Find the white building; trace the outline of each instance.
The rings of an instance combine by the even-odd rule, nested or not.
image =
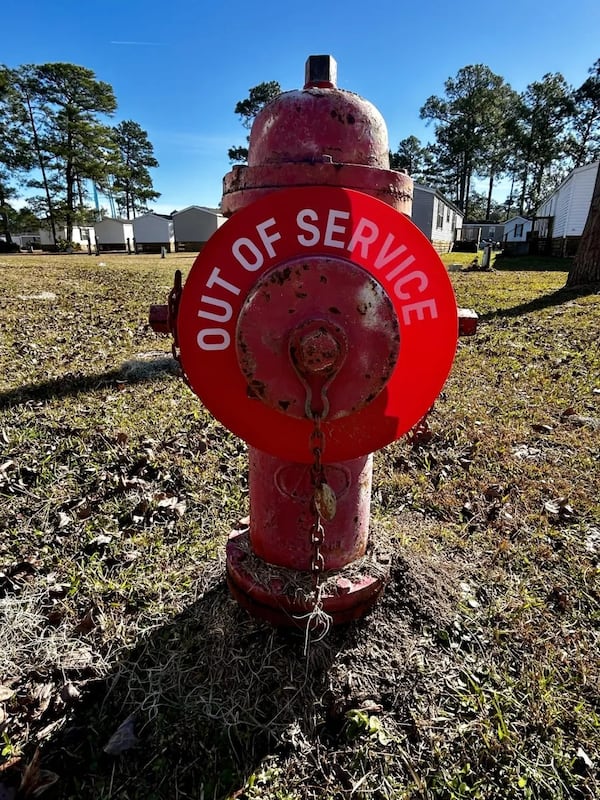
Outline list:
[[[427,237],[438,253],[446,253],[451,251],[455,237],[456,229],[462,227],[463,213],[450,201],[445,198],[438,189],[414,183],[412,214],[412,220]]]
[[[57,242],[55,243],[52,232],[49,228],[42,228],[25,233],[12,235],[13,242],[24,249],[31,247],[35,249],[54,250],[70,247],[86,252],[95,249],[96,240],[94,228],[90,226],[73,226],[71,240],[67,242],[67,232],[66,227],[56,226],[56,236]]]
[[[226,222],[226,218],[217,210],[194,205],[173,214],[173,221],[176,245],[176,249],[194,252],[199,252],[210,237],[220,226]]]
[[[536,211],[533,232],[536,239],[548,242],[547,250],[556,256],[571,256],[575,253],[588,216],[596,177],[600,163],[596,161],[573,170],[561,184]]]
[[[125,219],[105,217],[94,226],[96,237],[96,242],[98,250],[103,251],[108,251],[113,250],[118,251],[133,252],[134,248],[134,238],[133,223]]]
[[[133,225],[136,252],[149,253],[157,253],[164,247],[167,252],[175,252],[175,242],[174,225],[172,216],[150,212],[141,216],[134,218]]]
[[[517,215],[504,222],[504,230],[502,243],[504,252],[511,255],[523,255],[529,253],[529,235],[532,229],[533,220],[529,218]]]

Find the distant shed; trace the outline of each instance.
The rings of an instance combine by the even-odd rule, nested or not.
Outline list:
[[[164,215],[151,212],[133,219],[133,227],[136,252],[145,253],[160,253],[163,246],[167,252],[175,252],[175,239],[173,219],[172,215]]]
[[[94,226],[96,237],[96,243],[98,251],[116,251],[133,252],[134,246],[134,236],[133,223],[127,219],[105,217]]]
[[[200,206],[193,205],[173,214],[173,220],[176,249],[194,252],[199,252],[212,235],[227,219],[218,210]]]

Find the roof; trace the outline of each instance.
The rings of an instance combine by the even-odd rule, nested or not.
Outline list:
[[[133,220],[129,220],[124,218],[116,218],[105,216],[100,220],[100,223],[96,223],[94,224],[99,224],[105,221],[115,222],[123,224],[133,224]]]
[[[179,211],[174,212],[173,216],[195,209],[215,215],[222,216],[222,212],[218,209],[215,209],[207,207],[195,205],[191,205]]]
[[[498,223],[503,225],[506,226],[518,220],[522,220],[525,222],[531,222],[533,218],[521,215],[516,215],[502,223]]]
[[[172,220],[172,215],[167,214],[163,214],[151,211],[144,214],[134,218],[131,222],[133,222],[144,217],[152,216],[162,218],[168,220]]]

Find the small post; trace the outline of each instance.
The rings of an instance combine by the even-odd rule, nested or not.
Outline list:
[[[483,250],[482,259],[482,263],[481,265],[483,269],[488,269],[490,266],[492,248],[493,244],[490,240],[486,240]]]
[[[166,248],[163,246],[161,246],[161,259],[164,259],[166,255]]]
[[[130,255],[131,255],[132,251],[131,249],[131,245],[129,237],[128,237],[126,241],[127,247],[127,254]]]

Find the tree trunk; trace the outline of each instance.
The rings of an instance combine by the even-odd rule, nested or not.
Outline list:
[[[487,195],[486,212],[485,219],[488,220],[490,219],[492,199],[493,186],[494,182],[494,167],[492,167],[489,178],[488,197]]]
[[[33,111],[30,100],[29,94],[25,90],[25,98],[28,110],[36,154],[42,177],[48,208],[48,212],[53,241],[55,245],[57,241],[55,216],[46,174],[45,167]]]
[[[590,207],[587,219],[577,252],[572,264],[567,280],[568,287],[600,282],[600,163],[599,163]]]
[[[12,244],[12,240],[10,232],[10,228],[9,224],[8,215],[4,210],[3,206],[4,207],[6,203],[6,199],[0,190],[0,226],[5,238],[5,240],[9,245]]]

